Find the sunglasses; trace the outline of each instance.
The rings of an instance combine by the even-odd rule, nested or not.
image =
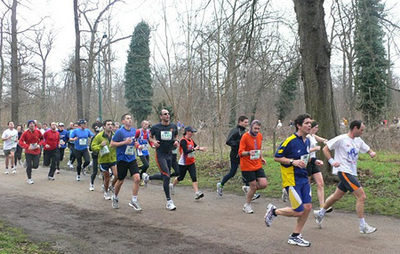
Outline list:
[[[171,115],[168,113],[162,113],[162,115]]]

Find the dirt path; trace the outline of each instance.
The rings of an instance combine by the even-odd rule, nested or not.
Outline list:
[[[367,220],[370,224],[378,227],[378,231],[370,235],[361,235],[358,231],[358,222],[354,213],[342,213],[335,211],[324,220],[324,229],[317,229],[311,215],[303,231],[304,237],[313,243],[310,249],[287,245],[286,241],[294,226],[295,219],[280,217],[275,220],[271,228],[267,228],[263,221],[266,203],[272,202],[279,207],[284,204],[279,200],[262,197],[253,204],[254,214],[249,215],[242,212],[244,197],[225,193],[221,199],[213,190],[205,191],[205,199],[196,202],[191,188],[178,186],[173,197],[177,210],[172,212],[165,210],[165,199],[160,182],[150,183],[148,187],[140,189],[139,200],[143,208],[143,212],[135,212],[128,204],[131,194],[132,181],[126,181],[120,195],[120,209],[111,209],[111,202],[103,199],[100,180],[96,179],[95,191],[89,192],[89,176],[84,176],[81,182],[75,181],[75,173],[71,171],[64,171],[53,181],[47,181],[47,169],[41,168],[33,171],[34,185],[27,185],[25,171],[21,167],[15,175],[0,174],[0,192],[2,196],[0,206],[0,217],[10,225],[23,228],[32,240],[49,242],[55,250],[65,253],[278,253],[357,253],[398,253],[400,248],[399,234],[400,220],[389,217],[368,215]]]

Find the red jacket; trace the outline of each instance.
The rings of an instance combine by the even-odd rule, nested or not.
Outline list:
[[[43,144],[44,148],[44,150],[53,150],[58,148],[59,146],[59,138],[60,140],[59,132],[56,130],[54,131],[50,129],[43,134],[44,140]],[[47,148],[46,149],[46,145],[48,145],[51,147]]]
[[[42,141],[43,137],[41,133],[38,129],[35,128],[35,129],[32,133],[29,129],[23,132],[19,140],[19,144],[24,150],[25,148],[25,153],[29,154],[33,154],[35,155],[40,154],[40,142]],[[29,148],[32,144],[32,147],[36,147],[36,149],[32,150],[29,149]]]

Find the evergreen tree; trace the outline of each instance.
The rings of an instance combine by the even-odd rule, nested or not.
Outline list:
[[[300,61],[294,65],[294,67],[284,81],[281,86],[280,95],[279,94],[279,99],[275,104],[275,105],[277,109],[277,118],[283,121],[284,120],[286,116],[288,116],[293,109],[294,106],[293,103],[296,97],[297,87],[299,79],[300,71]]]
[[[142,21],[135,27],[128,52],[127,63],[125,67],[125,97],[127,100],[126,105],[130,110],[137,122],[139,123],[147,118],[151,114],[152,106],[151,100],[153,95],[152,82],[149,58],[150,60],[150,51],[149,46],[150,30],[149,26],[146,22]]]
[[[387,90],[386,86],[387,80],[387,70],[388,62],[383,44],[384,33],[380,22],[383,17],[384,6],[380,0],[357,0],[357,15],[355,35],[355,54],[356,58],[355,65],[355,86],[358,92],[359,99],[358,104],[359,109],[362,111],[364,120],[368,125],[376,125],[383,119],[385,110],[387,95]]]

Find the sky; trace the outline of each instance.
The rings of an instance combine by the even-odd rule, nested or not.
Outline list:
[[[20,0],[20,5],[18,9],[19,16],[18,19],[19,24],[22,29],[42,17],[47,16],[45,22],[47,30],[51,28],[57,33],[54,48],[49,56],[48,65],[52,71],[57,72],[61,70],[62,63],[66,58],[73,53],[75,41],[75,37],[73,15],[73,0]],[[177,5],[180,11],[185,9],[188,4],[200,3],[206,0],[125,0],[125,3],[115,3],[113,12],[115,17],[113,22],[118,28],[120,37],[131,35],[136,24],[143,20],[147,21],[155,30],[151,36],[154,44],[154,39],[161,39],[164,37],[160,34],[164,30],[163,21],[163,7],[167,6],[167,13],[171,29],[174,29],[174,13],[175,5]],[[123,69],[126,62],[126,57],[129,46],[130,40],[129,39],[118,42],[113,48],[116,52],[117,60],[114,67]],[[293,0],[272,0],[275,8],[293,12]],[[397,4],[397,0],[386,0],[387,6],[393,6]],[[328,11],[331,0],[325,0],[325,11]],[[100,38],[105,31],[100,28],[98,34]],[[329,23],[329,12],[326,15],[326,22]],[[179,36],[178,32],[171,31],[173,35]],[[393,11],[395,14],[399,8],[396,7]],[[151,51],[156,54],[153,45]],[[101,1],[108,2],[106,0]]]

